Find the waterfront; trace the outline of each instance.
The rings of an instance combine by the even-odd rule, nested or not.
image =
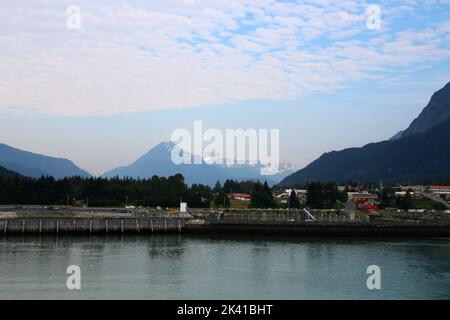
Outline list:
[[[372,239],[259,237],[243,237],[237,236],[215,237],[161,234],[157,235],[101,236],[91,237],[45,236],[5,237],[0,239],[0,299],[113,299],[117,298],[132,299],[450,299],[450,238],[412,240],[404,239]],[[66,285],[66,268],[70,265],[80,265],[82,290],[67,290]],[[381,269],[381,290],[368,290],[366,286],[366,268],[370,265],[378,265]]]

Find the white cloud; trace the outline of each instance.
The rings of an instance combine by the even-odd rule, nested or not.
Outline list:
[[[418,32],[413,26],[404,30],[395,30],[390,25],[395,16],[416,10],[417,3],[409,0],[398,6],[388,1],[382,1],[383,28],[378,33],[365,29],[367,3],[359,1],[323,1],[279,2],[272,0],[214,1],[190,0],[132,1],[125,5],[91,0],[71,2],[47,1],[40,5],[32,1],[8,1],[0,6],[0,111],[9,112],[16,108],[22,113],[30,112],[64,115],[105,114],[141,111],[159,108],[181,108],[257,99],[294,99],[306,92],[336,90],[352,81],[381,78],[383,71],[440,61],[450,57],[448,45],[450,21],[438,24],[432,23]],[[66,7],[72,4],[78,5],[82,11],[82,30],[67,30],[66,25]]]

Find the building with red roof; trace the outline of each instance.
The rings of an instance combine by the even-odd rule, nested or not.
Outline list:
[[[249,201],[251,200],[251,196],[250,194],[240,193],[229,193],[231,194],[227,194],[227,198],[231,200],[244,201]]]

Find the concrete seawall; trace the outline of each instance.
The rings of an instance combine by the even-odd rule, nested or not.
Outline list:
[[[61,219],[56,219],[49,218],[45,219],[0,219],[0,234],[6,235],[13,234],[63,234],[68,233],[91,234],[98,233],[102,234],[115,233],[158,233],[181,232],[185,224],[185,219],[181,218],[142,218],[138,219],[134,218],[98,219],[69,219],[65,218]]]
[[[360,237],[385,236],[426,237],[450,237],[450,224],[434,223],[363,223],[357,222],[349,223],[345,222],[327,223],[316,222],[312,223],[298,222],[267,222],[263,223],[253,222],[234,222],[215,220],[192,219],[176,217],[156,217],[152,218],[114,218],[98,219],[76,218],[61,218],[0,219],[0,235],[35,234],[112,234],[181,233],[218,235],[222,234],[257,235],[316,236],[356,236]]]
[[[301,236],[349,236],[366,237],[389,236],[412,237],[450,237],[450,225],[432,224],[409,224],[387,223],[314,223],[309,224],[287,223],[280,223],[274,224],[268,223],[264,224],[250,223],[237,223],[215,222],[217,223],[195,224],[187,224],[183,232],[189,233],[206,234],[234,234],[247,235],[251,234],[258,235],[272,235]]]

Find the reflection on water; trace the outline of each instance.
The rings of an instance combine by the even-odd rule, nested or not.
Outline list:
[[[148,236],[66,237],[6,237],[0,239],[0,299],[44,299],[51,298],[74,299],[106,299],[113,298],[136,299],[450,299],[450,239],[407,240],[403,239],[380,240],[309,238],[300,239],[268,237],[197,237],[181,235],[150,235]],[[82,291],[71,291],[66,288],[66,268],[70,265],[80,265]],[[366,286],[366,267],[374,264],[381,267],[381,290],[369,291]]]

